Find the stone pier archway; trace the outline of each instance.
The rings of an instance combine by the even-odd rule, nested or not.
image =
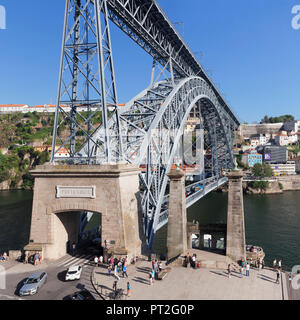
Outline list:
[[[111,252],[121,252],[129,257],[140,255],[141,251],[141,240],[139,226],[140,215],[139,210],[139,176],[140,170],[136,166],[126,164],[106,165],[83,166],[51,165],[39,166],[31,172],[35,179],[30,238],[30,244],[38,244],[42,247],[44,259],[57,260],[66,253],[65,241],[69,230],[76,228],[72,214],[84,211],[88,211],[101,214],[102,220],[102,246],[105,247],[104,240],[111,241]]]

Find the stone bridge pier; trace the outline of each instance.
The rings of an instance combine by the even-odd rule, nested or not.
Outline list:
[[[31,172],[35,179],[30,238],[30,245],[41,247],[44,259],[55,260],[65,255],[67,251],[67,242],[77,241],[79,229],[79,213],[85,211],[101,214],[102,228],[102,246],[105,247],[105,239],[110,245],[110,251],[117,255],[126,255],[130,258],[141,254],[141,231],[139,227],[140,218],[139,193],[139,167],[127,164],[108,165],[90,165],[84,166],[72,165],[49,165],[39,166]]]

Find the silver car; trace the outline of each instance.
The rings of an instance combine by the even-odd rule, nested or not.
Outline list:
[[[36,294],[41,287],[46,283],[47,277],[47,273],[45,272],[36,272],[28,278],[27,279],[21,288],[19,292],[19,295],[22,296],[28,295],[32,295]]]

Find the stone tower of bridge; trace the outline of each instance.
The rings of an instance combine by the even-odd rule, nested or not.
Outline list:
[[[178,170],[172,170],[168,175],[170,182],[170,192],[169,203],[168,216],[167,239],[167,259],[170,260],[177,257],[186,251],[188,246],[187,235],[187,218],[186,207],[185,184],[185,173],[180,169]]]
[[[244,215],[243,194],[242,181],[243,175],[243,171],[232,171],[227,175],[229,180],[228,197],[228,206],[227,229],[226,251],[226,255],[235,261],[246,259],[246,253],[245,228]]]
[[[115,255],[122,256],[128,255],[129,258],[140,255],[141,251],[141,240],[139,226],[139,176],[140,170],[135,166],[127,164],[118,164],[114,165],[91,165],[87,166],[73,165],[51,165],[39,166],[31,172],[35,179],[33,204],[29,247],[34,246],[42,248],[44,259],[58,259],[66,254],[68,241],[76,241],[78,234],[78,218],[79,212],[86,211],[101,214],[102,238],[102,246],[105,246],[104,240],[110,242],[110,249]]]

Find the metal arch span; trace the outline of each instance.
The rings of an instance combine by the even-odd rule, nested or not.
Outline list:
[[[213,184],[217,187],[221,179],[220,175],[221,169],[231,168],[233,164],[232,141],[232,132],[236,127],[235,122],[220,104],[214,92],[204,79],[197,77],[190,77],[181,80],[177,80],[175,86],[172,86],[170,81],[163,81],[145,90],[125,106],[120,115],[124,158],[127,162],[136,164],[142,168],[144,172],[140,176],[141,199],[145,225],[146,234],[150,243],[152,243],[154,233],[167,222],[166,208],[168,200],[167,190],[168,186],[168,179],[166,175],[170,170],[172,165],[182,137],[186,121],[191,110],[196,104],[199,108],[204,132],[205,148],[208,156],[205,162],[205,179],[201,179],[201,184],[207,188],[193,197],[193,203],[206,194]],[[104,131],[100,129],[92,139],[98,141],[93,150],[93,154],[99,164],[105,159],[104,136]],[[111,118],[109,130],[111,137],[112,153],[117,159],[118,145],[118,140],[113,137],[115,121]],[[103,149],[99,147],[102,143]]]

